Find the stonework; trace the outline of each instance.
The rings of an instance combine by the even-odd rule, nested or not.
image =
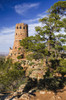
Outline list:
[[[28,37],[28,25],[23,23],[18,23],[20,24],[16,24],[15,33],[15,38],[13,48],[14,49],[10,48],[9,49],[9,55],[8,56],[13,59],[16,60],[17,60],[17,56],[22,55],[22,57],[23,59],[25,55],[24,52],[25,52],[22,46],[20,50],[19,51],[20,45],[20,41],[25,38]]]

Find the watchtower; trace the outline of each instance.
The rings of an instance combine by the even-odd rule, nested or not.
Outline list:
[[[20,56],[21,52],[23,55],[24,51],[25,50],[19,51],[20,43],[20,41],[25,38],[28,37],[28,25],[23,23],[18,23],[20,24],[16,24],[15,31],[15,37],[14,42],[13,49],[11,49],[11,54],[9,51],[9,55],[10,55],[12,59],[16,59],[19,54]],[[22,51],[23,51],[23,52],[22,53]]]

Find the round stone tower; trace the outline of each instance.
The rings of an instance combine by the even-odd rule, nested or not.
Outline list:
[[[18,23],[20,24],[16,24],[15,31],[15,38],[14,42],[13,49],[10,49],[11,51],[12,52],[8,54],[10,55],[12,59],[17,59],[17,56],[22,55],[20,54],[24,55],[24,49],[22,47],[21,50],[19,50],[20,46],[20,41],[25,38],[28,37],[28,25],[23,23]]]

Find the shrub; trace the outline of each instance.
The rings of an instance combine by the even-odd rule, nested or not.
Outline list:
[[[24,80],[25,72],[21,66],[21,64],[17,62],[13,64],[11,59],[7,59],[7,61],[3,61],[3,65],[0,61],[1,68],[2,67],[0,71],[0,92],[4,91],[3,92],[11,90],[10,91],[17,89],[17,88],[22,82]]]
[[[17,59],[21,59],[25,57],[24,56],[23,54],[19,56],[18,55]]]
[[[34,62],[30,62],[29,65],[31,66],[35,64]]]

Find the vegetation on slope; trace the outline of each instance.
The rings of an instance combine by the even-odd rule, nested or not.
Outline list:
[[[19,87],[19,85],[23,83],[24,81],[25,72],[24,71],[20,63],[17,62],[13,64],[11,59],[7,59],[7,61],[5,61],[5,58],[0,58],[0,92],[10,91],[15,90]]]
[[[62,87],[61,85],[65,82],[66,68],[66,34],[63,34],[62,32],[62,28],[65,32],[66,30],[66,18],[62,18],[65,16],[66,16],[66,1],[60,1],[56,3],[48,10],[48,12],[47,17],[45,17],[39,20],[42,24],[42,26],[39,26],[35,28],[37,32],[38,33],[34,36],[27,37],[27,38],[22,40],[20,43],[21,47],[22,45],[26,51],[27,52],[31,52],[30,54],[28,53],[27,58],[31,60],[33,59],[37,60],[38,59],[46,59],[46,72],[44,76],[44,81],[39,81],[40,83],[43,82],[44,85],[43,86],[56,90],[56,86],[58,88]]]
[[[66,5],[66,1],[60,1],[56,3],[48,10],[48,17],[45,17],[39,20],[42,24],[42,26],[39,26],[35,28],[37,32],[37,35],[29,37],[28,37],[20,42],[20,45],[23,46],[26,51],[26,52],[30,52],[29,56],[28,54],[27,57],[30,60],[34,59],[37,60],[41,59],[41,60],[45,59],[45,64],[46,69],[45,73],[43,77],[43,79],[33,79],[29,78],[26,85],[24,89],[24,92],[28,92],[31,89],[35,87],[37,87],[37,89],[47,89],[54,90],[56,93],[56,90],[66,85],[66,76],[65,78],[66,72],[66,34],[63,34],[61,30],[64,29],[62,30],[66,31],[66,18],[61,18],[65,16]],[[8,59],[6,62],[4,58],[0,58],[0,91],[15,90],[23,81],[25,74],[25,73],[20,63],[18,62],[17,62],[13,64],[11,59]],[[40,65],[41,68],[44,65]],[[21,57],[21,56],[17,58],[20,59]],[[29,65],[32,66],[33,63]],[[24,62],[23,62],[24,64],[26,63]]]

